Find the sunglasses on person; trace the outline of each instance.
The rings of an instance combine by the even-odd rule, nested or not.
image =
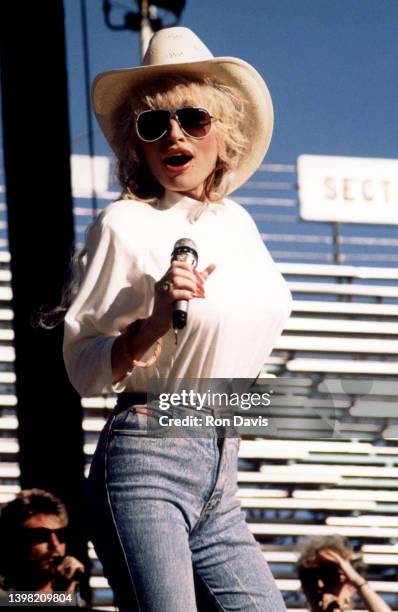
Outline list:
[[[66,542],[67,534],[67,527],[52,529],[41,527],[23,527],[22,531],[23,539],[25,543],[31,546],[37,544],[47,543],[51,543],[52,534],[56,535],[57,539],[61,544]]]
[[[203,139],[209,134],[213,118],[207,110],[199,107],[184,107],[174,111],[161,109],[157,110],[146,110],[141,112],[136,119],[136,132],[140,139],[145,142],[154,142],[161,139],[167,133],[171,119],[176,119],[180,128],[184,134],[190,138],[197,139]]]

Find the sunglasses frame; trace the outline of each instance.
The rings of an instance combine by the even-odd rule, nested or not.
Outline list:
[[[31,545],[47,543],[51,542],[51,534],[55,534],[61,545],[67,541],[68,527],[64,526],[65,527],[54,528],[54,529],[43,527],[23,527],[22,529],[23,539]],[[43,534],[43,539],[39,537],[39,533]]]
[[[211,122],[215,119],[208,110],[202,107],[194,107],[190,106],[188,107],[182,107],[173,111],[166,109],[148,109],[141,112],[138,115],[135,122],[135,128],[137,135],[142,142],[152,143],[162,139],[168,131],[169,127],[164,130],[160,136],[154,139],[147,139],[143,138],[139,132],[138,127],[138,122],[141,116],[148,113],[155,113],[159,111],[165,112],[169,112],[168,126],[169,126],[171,119],[175,119],[184,135],[195,140],[202,140],[208,136],[212,128],[213,123]],[[203,136],[194,136],[190,134],[184,129],[179,120],[178,115],[179,111],[186,110],[186,109],[193,110],[197,110],[204,111],[208,115],[210,122],[210,127],[208,132]]]

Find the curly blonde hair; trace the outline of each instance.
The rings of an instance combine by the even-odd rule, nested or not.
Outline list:
[[[207,78],[187,75],[179,76],[169,74],[162,76],[153,83],[133,92],[116,111],[113,118],[115,139],[113,143],[117,158],[117,176],[123,191],[123,197],[152,201],[162,196],[165,190],[152,175],[146,162],[140,141],[135,130],[136,117],[142,110],[165,108],[171,109],[191,105],[206,108],[215,119],[214,123],[219,147],[219,154],[215,168],[205,182],[203,197],[210,201],[220,201],[228,191],[230,176],[238,166],[249,143],[243,130],[245,105],[243,100],[232,88]]]
[[[245,101],[230,87],[206,77],[202,78],[188,74],[181,76],[166,74],[152,83],[132,92],[113,115],[114,133],[113,148],[116,154],[116,174],[121,186],[123,199],[139,199],[152,203],[164,195],[164,189],[151,173],[145,159],[140,141],[135,130],[136,117],[142,111],[148,109],[168,108],[172,109],[190,105],[206,108],[215,119],[213,127],[216,131],[219,153],[215,167],[204,183],[203,199],[212,202],[220,201],[228,192],[232,173],[236,170],[249,144],[244,130],[245,112]],[[60,304],[50,311],[39,309],[33,314],[31,321],[33,326],[51,329],[60,323],[78,291],[85,273],[87,251],[85,246],[71,258],[70,277],[63,290]],[[97,223],[97,219],[87,228],[87,232]]]

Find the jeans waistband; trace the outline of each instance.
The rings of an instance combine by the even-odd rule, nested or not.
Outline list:
[[[126,392],[118,395],[117,399],[116,410],[121,411],[136,405],[145,406],[151,409],[154,409],[160,412],[167,412],[167,410],[163,410],[156,406],[148,403],[148,397],[146,392]],[[199,409],[193,406],[182,404],[173,407],[173,410],[178,411],[185,411],[193,413],[201,412],[217,416],[222,412],[222,408],[218,409],[204,406]]]

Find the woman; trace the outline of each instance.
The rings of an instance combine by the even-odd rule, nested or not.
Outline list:
[[[284,604],[235,498],[238,438],[219,438],[220,431],[210,427],[210,435],[195,437],[189,427],[176,440],[159,424],[159,412],[145,405],[149,379],[175,379],[255,378],[281,332],[290,311],[290,295],[249,214],[225,195],[243,183],[261,163],[271,138],[273,116],[271,99],[263,80],[253,68],[237,58],[214,58],[204,44],[187,28],[169,28],[154,34],[141,67],[99,74],[93,85],[93,104],[99,124],[117,156],[119,177],[125,198],[108,206],[93,226],[87,240],[87,266],[83,283],[65,318],[64,356],[70,380],[83,396],[113,391],[119,393],[117,405],[102,434],[91,467],[89,481],[90,525],[94,544],[120,609],[160,612],[193,612],[196,608],[194,576],[221,610],[285,610]],[[169,262],[174,244],[183,237],[194,241],[199,254],[200,272],[184,261]],[[172,328],[173,303],[177,300],[189,300],[189,319],[176,344]],[[193,411],[180,406],[173,413],[181,416]]]
[[[360,555],[356,555],[344,537],[337,535],[307,538],[300,546],[301,553],[297,565],[299,577],[310,608],[311,612],[341,612],[353,610],[353,597],[357,594],[360,598],[365,608],[371,612],[391,612],[390,606],[370,587],[368,583],[358,571],[361,564]]]

